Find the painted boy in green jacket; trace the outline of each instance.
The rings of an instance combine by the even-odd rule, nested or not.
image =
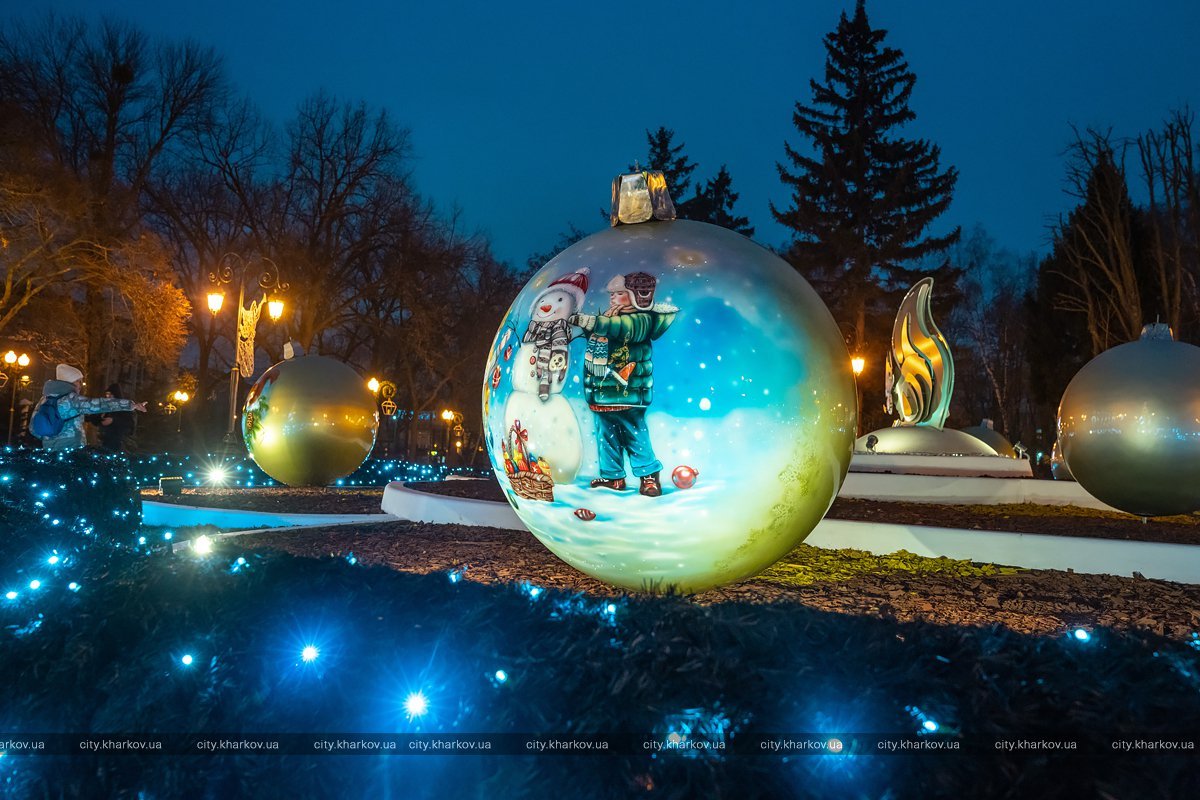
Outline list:
[[[595,413],[600,477],[590,485],[620,491],[626,488],[626,456],[634,476],[641,480],[640,493],[654,498],[662,493],[659,475],[663,465],[655,456],[645,418],[646,409],[652,403],[653,377],[652,345],[673,323],[678,310],[672,306],[653,303],[657,280],[646,272],[614,277],[606,288],[610,295],[610,308],[602,315],[574,314],[567,320],[588,334],[584,368],[584,395],[590,409]]]

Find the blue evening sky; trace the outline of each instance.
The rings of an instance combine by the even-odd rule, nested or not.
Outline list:
[[[739,208],[757,228],[756,239],[769,246],[784,243],[787,232],[771,220],[767,202],[787,203],[775,170],[785,139],[797,141],[790,117],[795,100],[809,101],[808,80],[823,75],[823,37],[853,0],[812,1],[506,2],[383,2],[107,0],[26,0],[21,17],[46,12],[127,18],[149,32],[211,44],[224,56],[232,80],[273,118],[283,121],[301,99],[321,86],[342,97],[385,107],[412,132],[417,187],[445,208],[461,205],[466,223],[488,234],[499,257],[516,262],[550,247],[570,222],[589,232],[603,226],[597,210],[607,204],[610,178],[646,151],[644,130],[662,125],[673,128],[704,175],[727,163],[741,197]],[[932,139],[962,175],[946,224],[983,224],[1004,247],[1046,250],[1048,222],[1072,204],[1063,191],[1063,150],[1071,136],[1070,125],[1110,127],[1119,135],[1136,135],[1184,103],[1200,110],[1200,60],[1194,40],[1200,28],[1200,4],[1192,0],[1157,0],[1149,5],[1115,0],[1022,0],[984,4],[954,0],[876,1],[867,5],[873,25],[889,30],[888,43],[903,50],[918,78],[912,104],[918,116],[908,134]]]

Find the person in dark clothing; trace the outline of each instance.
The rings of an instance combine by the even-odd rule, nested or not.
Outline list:
[[[99,446],[104,451],[116,453],[124,452],[124,441],[132,432],[134,424],[132,411],[114,411],[97,415],[88,415],[86,421],[97,426]],[[107,389],[104,396],[108,398],[114,398],[121,399],[123,395],[119,384],[113,383]]]

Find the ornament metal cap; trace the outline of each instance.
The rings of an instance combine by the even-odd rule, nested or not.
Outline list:
[[[1145,341],[1174,341],[1175,339],[1173,332],[1168,324],[1159,322],[1144,324],[1139,339]]]
[[[676,219],[676,213],[664,175],[661,171],[642,171],[618,176],[612,182],[612,198],[610,218],[611,226],[623,224],[636,224],[654,220],[666,221]]]

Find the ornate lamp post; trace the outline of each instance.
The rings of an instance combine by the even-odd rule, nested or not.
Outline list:
[[[260,315],[265,306],[272,321],[277,321],[283,316],[284,302],[277,297],[269,297],[268,293],[274,291],[287,291],[289,284],[281,281],[279,267],[270,259],[261,255],[247,260],[231,252],[221,258],[216,268],[209,276],[215,288],[207,296],[208,307],[214,318],[220,311],[224,302],[224,291],[219,287],[237,282],[238,298],[235,334],[236,349],[230,375],[230,398],[228,426],[225,441],[228,446],[236,441],[235,431],[237,419],[239,379],[241,375],[252,376],[254,371],[254,340]],[[256,285],[263,291],[262,297],[245,306],[247,276],[253,276],[257,273]]]
[[[463,414],[447,409],[441,413],[441,417],[447,424],[446,446],[447,456],[451,447],[452,435],[461,437],[463,432],[462,421],[463,423]],[[461,439],[459,441],[457,452],[461,452]]]
[[[177,434],[181,432],[183,406],[189,401],[190,397],[189,393],[181,390],[177,390],[172,394],[171,398],[173,402],[178,404],[177,409]]]
[[[383,416],[380,427],[381,432],[386,420],[391,418],[397,410],[397,405],[392,399],[397,391],[394,383],[388,380],[381,381],[372,376],[367,382],[367,388],[378,397],[382,397],[380,404],[380,410]],[[385,445],[385,453],[390,455],[391,443]],[[395,432],[393,427],[392,438],[394,439]]]
[[[4,371],[0,371],[1,376],[0,387],[9,382],[10,376],[7,371],[15,367],[22,370],[30,364],[32,358],[27,354],[10,350],[3,355]],[[10,406],[10,412],[7,443],[11,445],[13,441],[14,429],[15,408],[18,391],[28,385],[28,376],[22,375],[21,379],[13,381]]]

